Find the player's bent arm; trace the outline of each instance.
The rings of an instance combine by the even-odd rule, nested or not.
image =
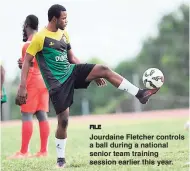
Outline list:
[[[21,78],[21,85],[22,87],[26,87],[26,82],[28,74],[28,73],[30,66],[31,61],[33,60],[34,56],[33,56],[28,53],[26,53],[24,62],[22,67]]]
[[[67,53],[69,62],[73,64],[80,64],[81,63],[79,59],[75,56],[71,48],[70,39],[68,34],[67,31],[64,31],[64,34],[66,38],[67,46]]]
[[[70,63],[75,64],[80,64],[80,60],[76,57],[71,49],[69,50],[68,51],[68,59]]]

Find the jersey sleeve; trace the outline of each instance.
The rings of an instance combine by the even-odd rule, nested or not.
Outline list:
[[[30,44],[27,49],[26,52],[27,53],[33,56],[36,56],[37,53],[42,50],[42,44],[43,40],[41,36],[37,34],[35,35],[34,36],[31,41]]]
[[[64,31],[64,34],[66,38],[67,48],[67,50],[70,50],[71,48],[70,39],[67,31]]]

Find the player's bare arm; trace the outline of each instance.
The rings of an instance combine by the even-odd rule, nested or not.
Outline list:
[[[31,54],[26,53],[24,62],[22,67],[21,78],[21,83],[18,91],[17,96],[16,104],[20,105],[22,104],[26,104],[27,94],[26,86],[26,82],[28,74],[29,68],[30,68],[30,64],[34,57],[35,56],[29,55]]]
[[[22,67],[21,78],[21,82],[20,86],[22,87],[26,87],[26,81],[28,74],[28,72],[30,67],[30,63],[31,63],[34,57],[35,56],[29,55],[31,54],[26,53],[24,62]]]
[[[80,64],[81,63],[79,59],[75,56],[71,48],[69,51],[68,49],[68,59],[70,63],[75,64]]]

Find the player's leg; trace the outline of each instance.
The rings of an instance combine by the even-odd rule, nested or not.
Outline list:
[[[41,143],[40,147],[40,151],[36,153],[33,157],[46,157],[48,154],[48,140],[50,132],[50,129],[48,121],[47,113],[44,111],[37,111],[35,114],[39,122],[39,126],[40,138]]]
[[[87,82],[90,81],[94,80],[98,78],[104,78],[111,83],[111,84],[119,89],[129,92],[132,95],[137,97],[141,103],[146,104],[150,96],[154,94],[158,91],[157,89],[149,90],[146,89],[142,90],[137,87],[131,83],[126,79],[120,75],[113,71],[111,69],[104,65],[97,65],[99,64],[95,65],[91,71],[88,75],[86,79]]]
[[[69,113],[69,107],[72,105],[73,101],[74,90],[75,74],[71,74],[71,76],[59,87],[49,92],[52,103],[56,112],[58,121],[57,128],[55,136],[56,149],[57,153],[57,167],[65,167],[65,150],[67,139],[67,132]]]
[[[64,167],[66,162],[65,159],[65,150],[67,138],[67,131],[69,115],[69,108],[66,109],[66,110],[62,112],[57,115],[58,123],[56,132],[55,136],[56,138],[55,142],[56,141],[57,160],[57,166],[60,167]]]
[[[26,104],[24,104],[21,106],[22,122],[22,135],[21,139],[22,139],[21,143],[21,147],[20,152],[16,153],[17,154],[11,157],[12,158],[22,158],[31,157],[29,153],[28,152],[29,143],[33,132],[33,125],[32,121],[33,119],[33,115],[36,111],[37,107],[38,95],[38,91],[34,88],[27,87],[28,96],[27,99]]]
[[[32,121],[33,117],[33,113],[30,113],[22,112],[22,126],[21,143],[21,147],[20,151],[13,155],[7,158],[11,159],[22,158],[27,158],[31,156],[29,152],[29,144],[33,131],[33,125]]]
[[[40,151],[35,154],[34,157],[43,157],[47,156],[48,152],[48,138],[50,133],[50,129],[48,119],[47,113],[45,113],[49,111],[49,94],[47,90],[48,89],[42,88],[44,89],[40,88],[38,90],[38,99],[35,99],[39,102],[38,103],[36,111],[38,111],[35,113],[37,118],[39,122],[39,126],[40,138],[41,142]]]
[[[33,121],[32,123],[33,117],[33,113],[28,113],[22,112],[22,143],[21,147],[20,152],[24,154],[27,153],[28,153],[29,149],[29,144],[33,131]]]
[[[27,87],[28,95],[27,99],[26,104],[25,104],[21,106],[22,118],[22,142],[21,153],[25,153],[28,148],[29,143],[32,135],[33,129],[33,122],[32,124],[33,115],[36,111],[37,105],[38,91],[34,88],[33,88]]]

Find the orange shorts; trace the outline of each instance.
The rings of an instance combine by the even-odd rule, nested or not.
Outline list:
[[[28,93],[26,104],[25,104],[21,106],[21,112],[33,113],[33,114],[37,111],[42,110],[40,111],[48,112],[49,110],[49,94],[47,89],[43,88],[29,88],[31,89],[27,89],[27,93]]]

